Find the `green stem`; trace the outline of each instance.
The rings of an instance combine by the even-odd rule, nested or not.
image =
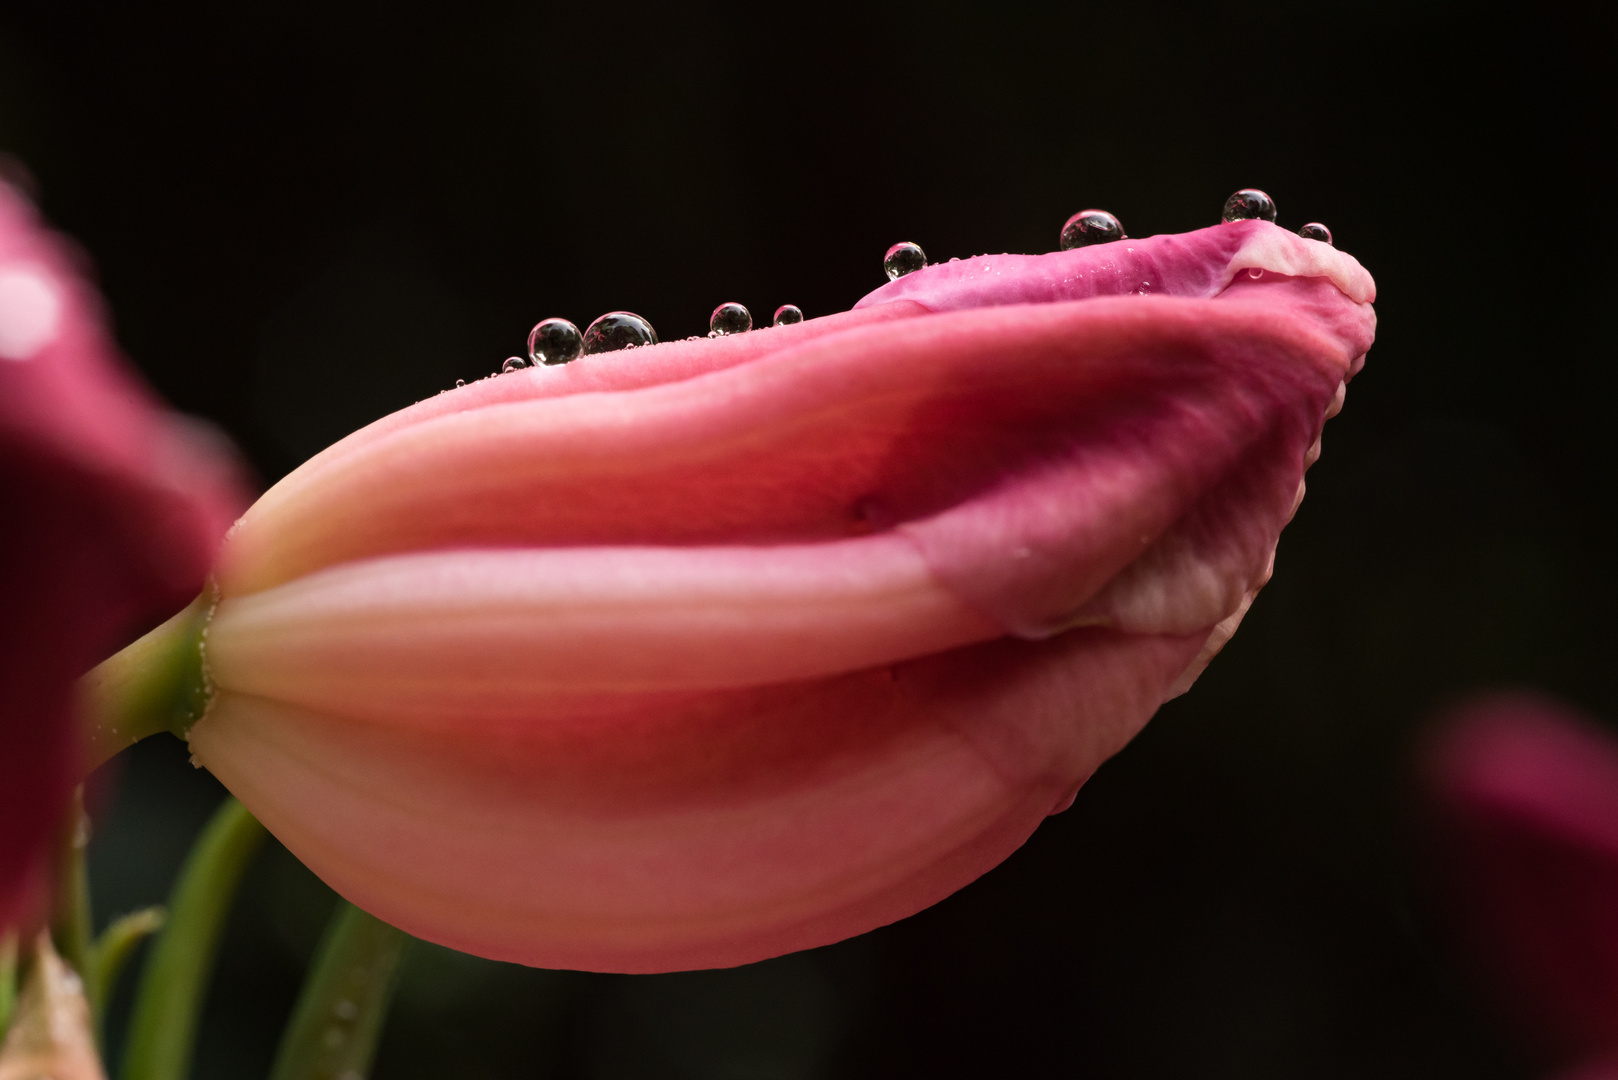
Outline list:
[[[333,916],[282,1039],[269,1080],[362,1080],[367,1077],[393,993],[399,961],[410,937],[345,901]]]
[[[0,1041],[5,1037],[16,999],[17,991],[18,957],[18,937],[15,929],[9,929],[0,934]]]
[[[204,991],[210,976],[221,930],[240,879],[266,831],[238,801],[227,797],[194,846],[170,895],[168,922],[146,964],[138,989],[121,1070],[124,1080],[184,1080],[189,1070]]]
[[[90,835],[90,822],[83,808],[82,786],[74,792],[58,846],[55,893],[53,897],[52,934],[59,956],[83,980],[85,995],[93,1011],[97,1009],[100,995],[96,979],[91,909],[86,866],[86,851]]]
[[[133,743],[159,732],[170,731],[182,737],[206,710],[210,694],[204,670],[202,640],[213,606],[211,590],[166,622],[93,669],[80,681],[80,710],[86,723],[90,745],[89,768],[93,769]]]

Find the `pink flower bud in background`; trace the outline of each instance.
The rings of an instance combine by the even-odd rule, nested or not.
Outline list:
[[[21,909],[49,835],[59,824],[80,765],[72,712],[76,679],[131,636],[182,606],[202,585],[219,540],[243,501],[232,456],[210,429],[165,411],[125,365],[107,334],[102,304],[85,278],[75,248],[45,228],[26,198],[0,182],[0,508],[0,589],[6,606],[0,624],[0,862],[0,927],[25,914]]]
[[[481,955],[543,966],[636,972],[732,965],[838,940],[913,913],[968,883],[1011,853],[1219,650],[1268,576],[1278,534],[1295,509],[1321,432],[1372,340],[1374,284],[1353,258],[1265,223],[1248,220],[1180,236],[1127,240],[1036,257],[994,256],[934,266],[885,285],[849,313],[753,332],[586,356],[564,367],[523,369],[424,401],[340,441],[277,484],[241,520],[225,547],[206,655],[218,696],[189,734],[193,752],[297,855],[347,898],[413,934]]]
[[[1558,702],[1525,694],[1482,697],[1456,710],[1430,746],[1426,772],[1451,899],[1465,941],[1511,1012],[1557,1058],[1585,1063],[1566,1080],[1618,1076],[1618,758],[1618,737]]]

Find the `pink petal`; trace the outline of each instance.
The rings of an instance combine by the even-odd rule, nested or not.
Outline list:
[[[538,964],[635,971],[737,963],[829,941],[901,917],[963,885],[1014,848],[1224,644],[1264,580],[1329,416],[1372,340],[1369,278],[1347,256],[1314,253],[1274,227],[1245,225],[1139,242],[1171,295],[1122,295],[1094,285],[1120,253],[990,258],[930,268],[888,287],[903,297],[795,327],[587,358],[563,369],[518,372],[423,403],[339,443],[278,484],[242,520],[226,545],[208,651],[220,698],[192,733],[193,750],[297,853],[351,899],[415,933],[484,954]]]
[[[903,660],[998,636],[1001,630],[939,585],[916,550],[902,538],[889,534],[848,541],[771,547],[657,548],[618,546],[435,552],[350,563],[222,604],[209,630],[208,654],[214,679],[220,687],[352,716],[389,719],[541,714],[558,695],[728,688],[812,678]]]
[[[1036,644],[999,641],[840,677],[720,693],[591,696],[551,704],[542,717],[470,717],[459,729],[350,719],[227,691],[191,734],[193,752],[294,852],[346,897],[411,933],[481,955],[549,967],[642,972],[731,965],[834,941],[903,917],[947,895],[1002,860],[1104,759],[1121,747],[1156,709],[1164,685],[1195,655],[1201,640],[1085,630]]]

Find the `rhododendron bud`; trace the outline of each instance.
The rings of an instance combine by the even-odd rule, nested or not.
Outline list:
[[[0,889],[0,929],[19,916],[24,883],[38,871],[43,847],[66,811],[66,797],[80,766],[73,715],[74,681],[146,620],[172,612],[201,587],[219,540],[240,506],[232,458],[199,425],[164,412],[123,364],[106,332],[101,306],[68,242],[46,230],[28,201],[0,182],[0,500],[5,523],[0,532],[0,588],[6,604],[0,626]]]
[[[922,269],[881,288],[848,313],[763,330],[588,356],[562,367],[522,369],[426,400],[344,439],[285,478],[243,517],[224,548],[206,654],[217,697],[189,734],[192,750],[298,856],[354,903],[419,936],[486,956],[546,966],[639,972],[737,964],[847,937],[915,912],[982,874],[1014,849],[1222,646],[1268,573],[1278,533],[1293,512],[1322,427],[1371,342],[1373,282],[1353,258],[1260,221],[1036,256],[991,256]]]

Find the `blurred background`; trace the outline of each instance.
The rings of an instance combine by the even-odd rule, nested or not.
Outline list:
[[[1451,0],[1270,4],[897,2],[844,11],[788,3],[556,4],[465,0],[430,13],[381,0],[237,2],[0,1],[0,150],[27,164],[45,213],[91,252],[125,349],[168,400],[227,429],[266,484],[344,432],[438,390],[495,371],[539,318],[635,310],[669,339],[702,332],[716,303],[738,299],[760,320],[787,301],[813,316],[841,310],[881,282],[885,247],[913,239],[933,258],[1052,249],[1065,217],[1089,205],[1113,210],[1135,236],[1211,225],[1234,188],[1267,189],[1288,228],[1318,219],[1378,277],[1380,337],[1310,476],[1310,494],[1281,542],[1275,577],[1220,660],[1006,864],[937,907],[858,940],[733,971],[625,978],[519,969],[420,945],[410,955],[375,1077],[724,1078],[1071,1076],[1090,1078],[1530,1078],[1539,1066],[1473,980],[1423,882],[1427,859],[1411,824],[1410,751],[1432,709],[1478,686],[1534,686],[1618,719],[1618,472],[1615,262],[1605,249],[1615,178],[1614,17],[1610,5],[1542,5],[1495,22]],[[280,848],[258,859],[228,933],[196,1068],[201,1079],[261,1076],[334,897]],[[163,898],[191,838],[223,792],[166,737],[135,748],[100,814],[92,866],[99,919]]]

